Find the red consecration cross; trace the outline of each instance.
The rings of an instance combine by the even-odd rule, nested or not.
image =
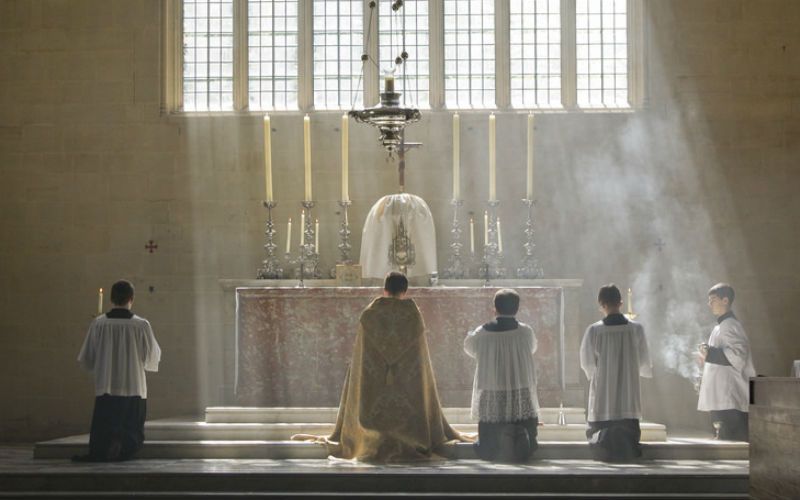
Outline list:
[[[153,253],[158,247],[157,243],[156,245],[154,241],[155,240],[149,240],[148,244],[145,245],[145,249],[146,249],[150,252],[148,253]]]

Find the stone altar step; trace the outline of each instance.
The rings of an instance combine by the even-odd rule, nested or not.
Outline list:
[[[147,421],[145,433],[148,440],[159,441],[182,441],[205,440],[228,441],[239,440],[274,441],[289,440],[293,434],[305,434],[328,435],[333,431],[334,423],[307,423],[303,422],[281,423],[215,423],[165,420]],[[563,426],[548,424],[539,427],[538,440],[543,441],[585,441],[585,424],[568,424]],[[645,422],[641,423],[642,441],[667,441],[666,428],[660,424]],[[458,432],[477,433],[477,424],[452,424]]]
[[[210,423],[335,423],[338,409],[333,407],[209,407],[205,411],[205,422]],[[469,408],[443,408],[445,415],[450,424],[473,424]],[[563,409],[567,424],[585,424],[585,412],[584,408],[567,407]],[[546,424],[558,424],[559,408],[540,408],[539,413],[539,421]]]
[[[322,445],[309,442],[257,440],[156,440],[148,439],[140,453],[139,458],[158,459],[326,459],[328,450]],[[748,460],[748,444],[739,442],[721,442],[705,439],[676,438],[663,442],[642,442],[644,460]],[[35,444],[34,458],[68,458],[77,454],[85,454],[88,450],[88,435],[79,435]],[[591,458],[588,445],[585,441],[542,441],[536,454],[537,459],[586,460]],[[453,445],[448,445],[443,453],[450,459],[476,459],[472,445],[466,442]]]
[[[733,500],[746,500],[748,489],[748,464],[746,460],[656,460],[627,465],[598,463],[590,460],[537,460],[521,465],[494,464],[476,460],[443,461],[422,465],[390,465],[386,466],[327,460],[214,459],[192,460],[157,459],[105,464],[75,464],[63,459],[31,460],[28,447],[0,448],[0,498],[53,499],[127,499],[140,498],[168,500],[206,498],[244,499],[327,498],[454,498],[553,499],[596,500],[600,498],[623,498],[627,500]]]

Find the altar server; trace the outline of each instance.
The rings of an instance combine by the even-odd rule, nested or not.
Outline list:
[[[641,417],[640,386],[640,377],[652,377],[652,365],[643,326],[626,318],[620,311],[622,304],[620,291],[614,284],[600,287],[598,302],[605,318],[587,327],[580,349],[580,364],[590,382],[587,420],[588,426],[586,433],[595,458],[602,460],[619,461],[634,459],[641,456],[640,442],[641,434],[639,421]]]
[[[73,457],[77,461],[116,461],[130,459],[143,446],[147,391],[145,371],[158,371],[161,352],[149,322],[131,311],[134,298],[134,287],[129,281],[121,280],[113,284],[111,291],[112,309],[93,320],[77,360],[84,368],[92,373],[95,389],[95,401],[91,425],[89,451],[88,455]]]
[[[531,327],[516,320],[520,298],[514,290],[502,289],[494,295],[495,319],[470,332],[465,339],[464,347],[467,354],[477,360],[473,386],[471,410],[473,419],[478,421],[479,439],[475,446],[477,455],[482,459],[506,462],[523,462],[529,459],[537,447],[538,405],[536,369],[533,355],[537,347],[536,337]]]
[[[752,359],[749,339],[742,325],[731,310],[735,295],[734,290],[729,284],[719,283],[708,291],[708,304],[718,323],[711,332],[708,342],[700,345],[700,360],[703,365],[703,373],[699,392],[698,411],[710,411],[712,422],[719,422],[719,439],[748,441],[749,378],[756,375]]]
[[[435,458],[442,445],[449,441],[463,439],[447,422],[441,408],[425,335],[425,328],[422,317],[414,301],[405,297],[409,282],[403,274],[392,272],[385,278],[384,295],[374,300],[362,313],[355,341],[352,360],[342,392],[336,425],[332,435],[325,437],[302,434],[291,436],[296,440],[316,440],[326,443],[332,456],[374,462],[414,461]]]

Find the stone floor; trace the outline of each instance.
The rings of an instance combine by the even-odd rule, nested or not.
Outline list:
[[[739,460],[722,460],[716,461],[694,460],[663,460],[645,461],[634,464],[609,464],[588,460],[540,460],[518,465],[495,464],[477,460],[446,460],[418,465],[373,465],[337,459],[285,459],[281,460],[259,459],[210,459],[136,460],[120,463],[100,463],[96,464],[76,463],[61,459],[33,459],[32,445],[0,445],[0,474],[12,472],[17,473],[43,472],[56,474],[73,472],[114,473],[170,472],[221,473],[309,472],[334,474],[344,472],[405,474],[412,472],[416,474],[437,474],[444,471],[457,474],[489,473],[496,474],[539,473],[580,475],[601,472],[620,475],[643,474],[675,475],[698,474],[708,475],[747,474],[749,469],[748,461]]]
[[[747,499],[748,462],[744,460],[654,460],[631,464],[609,464],[586,460],[538,460],[522,465],[493,464],[477,460],[447,460],[419,465],[373,465],[333,459],[143,459],[120,463],[98,464],[76,464],[64,459],[33,459],[32,445],[0,445],[0,498],[139,498],[194,498],[199,496],[263,498],[306,497],[415,496],[473,498],[499,497],[514,498],[623,498],[628,499],[685,498],[702,499]]]

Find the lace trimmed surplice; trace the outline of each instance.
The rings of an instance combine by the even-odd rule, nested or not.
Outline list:
[[[473,387],[471,410],[473,419],[483,422],[512,422],[537,417],[539,406],[537,392],[536,370],[533,356],[537,346],[535,335],[528,325],[520,323],[516,329],[504,331],[489,331],[482,326],[469,334],[465,340],[465,351],[477,361]]]

